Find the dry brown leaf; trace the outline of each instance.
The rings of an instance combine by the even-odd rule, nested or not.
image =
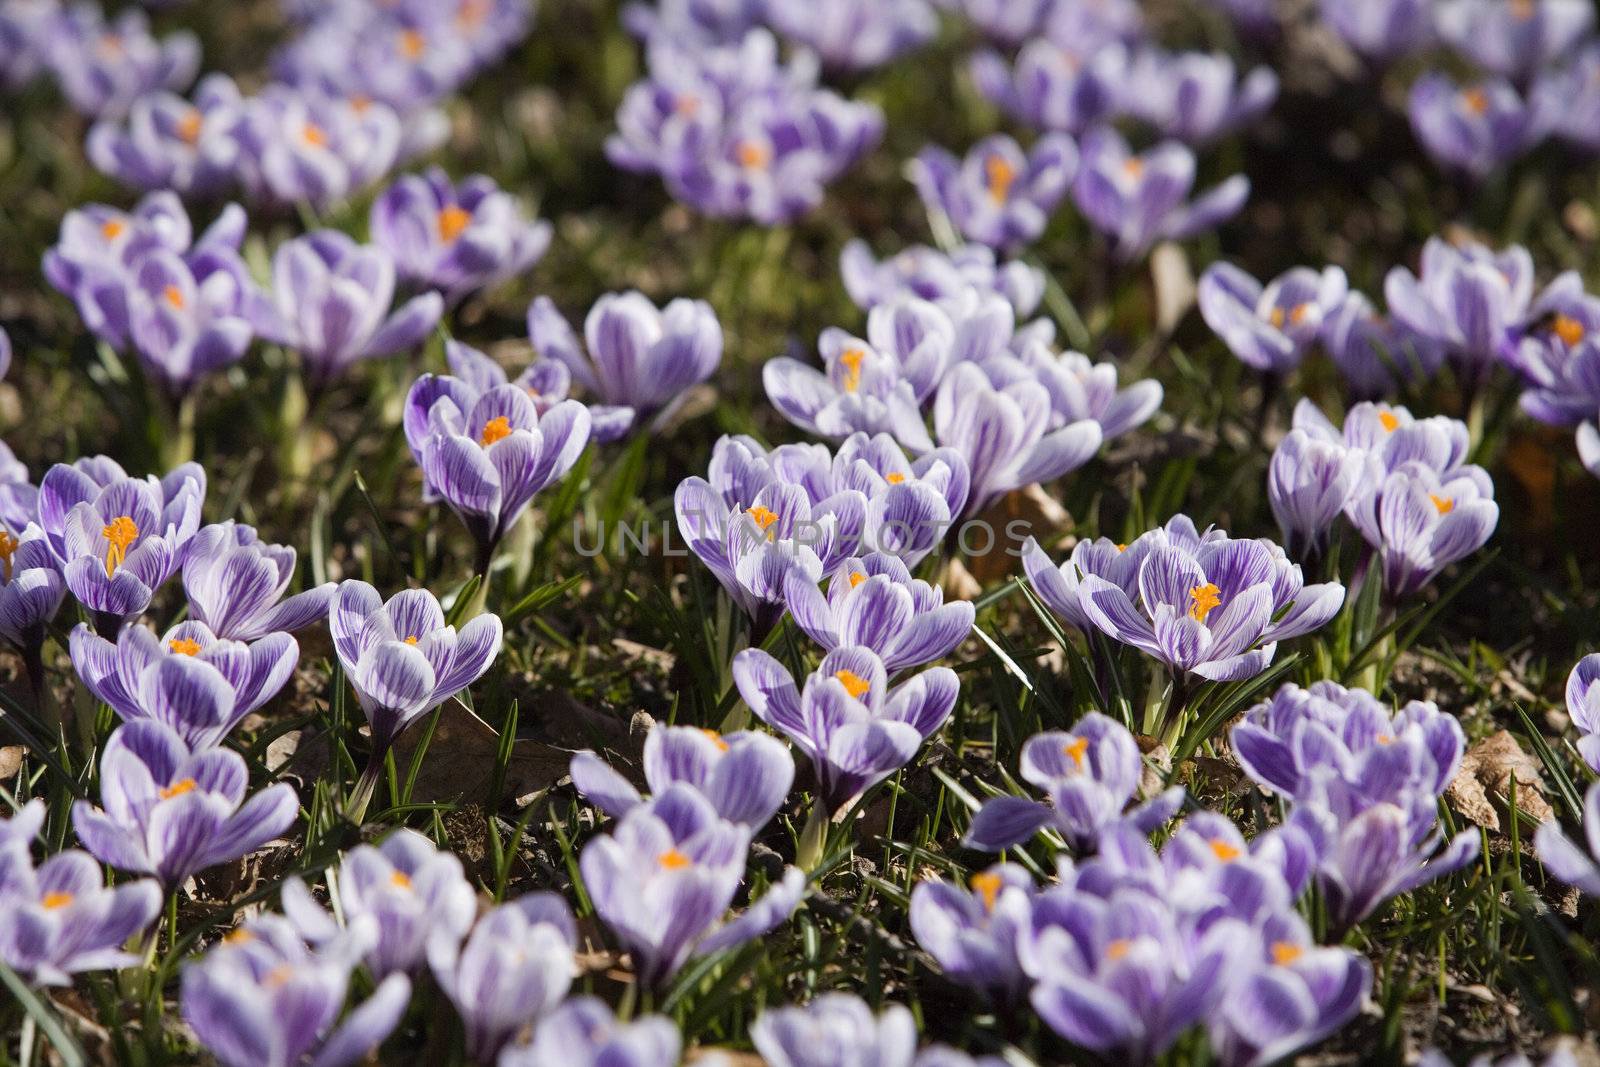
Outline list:
[[[13,745],[0,747],[0,779],[9,778],[17,774],[20,769],[23,756],[26,754],[26,749],[22,746]]]
[[[1446,795],[1461,814],[1480,827],[1494,831],[1502,830],[1498,807],[1509,794],[1513,775],[1516,781],[1518,805],[1523,813],[1541,822],[1554,817],[1553,811],[1544,798],[1544,784],[1541,777],[1541,766],[1537,758],[1523,751],[1511,733],[1501,730],[1469,749],[1456,776],[1447,789]]]
[[[493,778],[500,739],[496,731],[456,701],[447,702],[420,767],[411,799],[415,803],[426,803],[484,799]],[[529,740],[514,741],[504,781],[505,794],[521,801],[558,783],[566,774],[573,750]],[[395,758],[402,777],[408,772],[413,752],[427,731],[421,725],[407,732],[396,745]]]

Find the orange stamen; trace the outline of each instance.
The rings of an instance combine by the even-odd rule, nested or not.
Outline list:
[[[128,550],[139,535],[139,529],[129,516],[119,516],[102,528],[102,535],[108,540],[108,548],[106,556],[107,577],[113,576],[117,567],[125,563]]]
[[[1300,946],[1287,942],[1279,941],[1273,943],[1270,950],[1274,964],[1282,966],[1293,963],[1303,955],[1305,950]]]
[[[41,901],[42,906],[47,910],[57,910],[71,905],[74,901],[74,894],[63,891],[52,891],[44,896]]]
[[[1399,418],[1392,413],[1387,411],[1382,411],[1378,416],[1380,423],[1386,432],[1393,432],[1399,425]]]
[[[1429,494],[1429,498],[1439,514],[1442,515],[1447,514],[1454,510],[1455,504],[1454,500],[1450,498],[1444,498],[1433,494]]]
[[[668,870],[678,870],[692,866],[693,861],[688,857],[673,847],[660,854],[657,858],[658,866]]]
[[[765,169],[770,165],[772,157],[771,150],[766,146],[758,142],[746,140],[739,143],[736,152],[737,159],[741,166],[747,169]]]
[[[980,894],[986,911],[993,912],[999,892],[1004,888],[1003,880],[999,875],[991,872],[980,872],[972,876],[970,880],[970,887]]]
[[[473,221],[473,215],[459,206],[449,205],[440,211],[437,218],[438,231],[442,240],[447,243],[454,242]]]
[[[1210,612],[1221,605],[1220,589],[1213,583],[1208,583],[1194,587],[1189,593],[1192,603],[1189,613],[1192,618],[1199,622],[1204,623]]]
[[[1223,862],[1230,862],[1238,858],[1242,854],[1239,848],[1226,841],[1219,839],[1212,839],[1209,843],[1209,847],[1217,859]]]
[[[197,788],[197,783],[193,777],[183,779],[169,786],[162,788],[159,792],[159,797],[164,800],[174,798],[191,792]]]
[[[177,129],[178,136],[186,143],[193,145],[197,143],[202,129],[203,120],[200,111],[190,108],[178,122]]]
[[[846,369],[844,384],[845,391],[855,393],[860,385],[862,364],[866,356],[865,350],[857,348],[850,348],[840,355],[839,361]]]
[[[1558,313],[1551,326],[1552,331],[1569,347],[1577,346],[1584,338],[1586,333],[1584,325],[1578,320]]]
[[[482,431],[480,438],[481,443],[487,447],[511,435],[513,431],[507,416],[498,416],[487,421]]]
[[[991,155],[985,159],[985,175],[986,183],[991,199],[997,203],[1002,203],[1008,198],[1010,190],[1017,178],[1016,170],[1007,160],[997,155]]]
[[[202,650],[201,646],[196,640],[180,638],[169,641],[169,648],[172,653],[187,656],[197,656]]]
[[[871,686],[869,681],[847,669],[843,669],[836,672],[834,676],[843,686],[852,698],[857,699],[867,693]]]

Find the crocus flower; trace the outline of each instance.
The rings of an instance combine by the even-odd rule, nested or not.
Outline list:
[[[143,480],[128,478],[117,463],[103,458],[73,466],[55,464],[39,485],[39,519],[54,554],[62,565],[66,586],[93,615],[99,629],[107,630],[144,612],[156,589],[167,580],[183,559],[198,526],[206,488],[205,472],[195,463],[183,464],[158,481],[153,475]]]
[[[1269,504],[1282,532],[1288,553],[1298,559],[1316,557],[1325,549],[1331,527],[1364,484],[1367,467],[1363,453],[1312,435],[1304,429],[1295,428],[1276,446],[1269,464],[1267,488]]]
[[[956,297],[969,288],[999,294],[1012,304],[1018,319],[1033,313],[1041,303],[1045,286],[1044,272],[1021,261],[999,262],[993,249],[983,244],[965,244],[947,253],[924,245],[911,246],[879,262],[864,241],[852,238],[841,252],[839,270],[844,287],[857,306],[866,311],[908,295],[933,302]]]
[[[233,180],[240,146],[235,135],[243,100],[231,77],[213,73],[202,80],[190,100],[164,90],[135,99],[126,121],[101,120],[91,128],[85,146],[86,155],[98,170],[124,184],[140,190],[173,189],[185,195],[212,196],[228,186]]]
[[[541,259],[550,244],[552,229],[548,222],[527,220],[516,201],[486,175],[474,175],[453,184],[439,167],[420,175],[405,175],[390,185],[372,205],[370,226],[373,242],[391,256],[401,277],[416,284],[441,291],[453,304],[473,290],[486,289],[525,272]]]
[[[347,997],[353,960],[344,952],[311,952],[286,920],[266,914],[255,918],[183,970],[179,1004],[184,1020],[202,1044],[225,1067],[345,1067],[370,1057],[399,1023],[410,1000],[411,984],[404,975],[392,975],[382,981],[368,998],[340,1018]]]
[[[1557,69],[1540,72],[1529,89],[1531,104],[1547,119],[1553,137],[1587,154],[1600,151],[1600,43],[1592,39],[1577,49],[1570,60]]]
[[[1023,778],[1049,796],[1048,804],[1006,794],[987,801],[973,817],[964,846],[994,853],[1021,843],[1046,827],[1059,832],[1075,850],[1089,850],[1105,828],[1125,821],[1147,834],[1168,821],[1182,804],[1184,789],[1176,786],[1123,814],[1139,788],[1143,767],[1137,744],[1129,730],[1102,714],[1091,711],[1070,732],[1052,731],[1035,735],[1023,746],[1020,768]]]
[[[395,287],[395,265],[387,252],[372,246],[363,246],[339,231],[323,230],[280,244],[273,261],[275,320],[263,333],[276,342],[299,352],[308,378],[315,387],[327,386],[360,360],[394,355],[421,345],[439,321],[444,305],[439,293],[427,292],[414,297],[390,313]]]
[[[466,689],[486,672],[501,648],[502,622],[495,614],[481,614],[466,622],[459,631],[445,622],[444,612],[431,592],[421,589],[404,589],[385,602],[370,584],[352,579],[341,583],[329,614],[330,629],[341,667],[355,690],[372,730],[372,752],[368,770],[382,765],[383,758],[400,734],[421,716]]]
[[[292,635],[274,632],[250,643],[220,639],[202,622],[188,619],[172,628],[158,641],[153,632],[137,624],[124,627],[113,642],[96,635],[87,625],[79,624],[71,633],[70,648],[75,670],[88,689],[127,722],[153,720],[165,724],[194,749],[218,746],[239,722],[270,700],[288,681],[298,662],[299,647]]]
[[[199,42],[191,32],[177,32],[158,39],[151,34],[147,16],[136,8],[124,10],[114,21],[107,22],[98,3],[77,2],[52,21],[44,43],[44,56],[68,101],[84,116],[121,117],[141,95],[161,89],[182,90],[195,78],[200,62]]]
[[[650,801],[627,812],[610,835],[593,838],[580,855],[580,869],[595,910],[629,952],[637,981],[646,988],[658,988],[690,959],[733,948],[763,936],[790,916],[804,892],[805,877],[795,868],[736,919],[722,921],[742,879],[750,841],[749,830],[720,818],[707,799],[686,784],[674,782]]]
[[[81,799],[73,807],[73,824],[78,837],[98,860],[120,870],[154,875],[169,893],[199,871],[246,856],[290,828],[297,817],[300,805],[292,787],[284,783],[271,784],[247,799],[248,773],[243,757],[228,748],[191,749],[173,729],[156,720],[139,720],[122,725],[105,744],[100,765],[102,810]]]
[[[217,637],[248,642],[277,632],[296,631],[326,617],[337,587],[332,581],[298,594],[284,596],[297,567],[294,547],[263,542],[252,527],[231,521],[202,527],[190,543],[183,566],[183,583],[192,619],[207,625]]]
[[[1066,195],[1077,168],[1077,148],[1065,134],[1049,134],[1039,140],[1026,153],[1010,136],[996,135],[983,139],[961,159],[939,146],[924,147],[912,165],[913,178],[927,210],[947,215],[958,231],[971,241],[1003,249],[1029,244],[1042,236],[1052,214]]]
[[[318,90],[275,83],[246,103],[238,134],[241,147],[240,179],[248,194],[258,200],[285,203],[307,203],[317,208],[335,204],[379,179],[393,166],[401,150],[402,129],[400,117],[385,104],[327,96]]]
[[[1127,433],[1148,421],[1159,408],[1165,392],[1159,382],[1147,379],[1119,388],[1117,367],[1111,360],[1095,364],[1079,352],[1057,353],[1044,339],[1028,337],[1024,340],[1020,331],[1012,346],[1021,350],[1014,356],[999,356],[985,363],[996,385],[1033,380],[1044,386],[1050,397],[1051,413],[1046,426],[1053,431],[1088,418],[1100,424],[1103,440],[1107,441]]]
[[[1392,315],[1410,329],[1444,347],[1450,359],[1466,370],[1481,374],[1501,353],[1508,331],[1524,326],[1533,296],[1534,265],[1528,251],[1517,245],[1498,253],[1474,241],[1455,245],[1431,237],[1423,248],[1419,276],[1398,265],[1385,278],[1385,297]]]
[[[1082,162],[1072,192],[1079,208],[1094,227],[1112,241],[1114,254],[1125,263],[1140,258],[1159,240],[1181,240],[1214,228],[1239,212],[1248,197],[1251,184],[1243,175],[1234,175],[1212,189],[1190,200],[1195,177],[1195,159],[1191,150],[1176,142],[1163,142],[1142,154],[1133,154],[1122,136],[1106,126],[1087,133],[1080,144]]]
[[[1600,771],[1600,684],[1600,654],[1591,654],[1582,658],[1570,672],[1566,688],[1566,705],[1569,716],[1581,735],[1577,743],[1578,752],[1592,769]]]
[[[1550,122],[1539,100],[1526,98],[1505,80],[1492,78],[1461,87],[1442,72],[1428,72],[1412,85],[1407,108],[1413,130],[1427,152],[1442,166],[1459,171],[1478,181],[1528,153],[1548,133]]]
[[[1427,45],[1433,34],[1433,0],[1319,0],[1320,19],[1361,56],[1373,62],[1385,63],[1420,50]]]
[[[770,1067],[828,1067],[846,1063],[870,1067],[911,1067],[917,1044],[917,1030],[911,1012],[902,1005],[888,1004],[878,1016],[860,997],[846,993],[826,993],[802,1007],[771,1008],[758,1016],[750,1028],[750,1037],[758,1053]]]
[[[350,928],[364,923],[370,928],[362,931],[365,962],[377,978],[397,973],[414,974],[427,959],[427,945],[436,938],[459,944],[473,924],[477,912],[476,893],[464,874],[460,860],[452,853],[439,851],[422,835],[403,827],[388,836],[379,846],[362,844],[345,855],[335,879],[330,878],[330,892],[336,883],[340,915]],[[286,915],[305,939],[315,945],[330,944],[343,935],[339,924],[315,902],[303,881],[296,877],[284,882],[283,904]]]
[[[1487,542],[1498,523],[1499,509],[1494,499],[1494,486],[1487,472],[1474,465],[1461,466],[1443,475],[1424,463],[1410,461],[1389,472],[1373,490],[1357,498],[1347,514],[1380,557],[1385,595],[1395,601],[1416,592],[1451,564],[1475,552]]]
[[[1053,429],[1048,426],[1052,409],[1050,391],[1036,381],[996,382],[983,366],[963,362],[952,368],[941,383],[932,408],[937,443],[961,454],[968,464],[972,484],[966,514],[976,514],[1009,492],[1032,484],[1052,481],[1086,463],[1099,448],[1104,436],[1100,423],[1087,417]]]
[[[1127,50],[1120,42],[1069,50],[1041,37],[1024,44],[1012,66],[996,51],[980,51],[971,61],[971,75],[980,92],[1014,120],[1039,130],[1079,134],[1114,116],[1129,62]]]
[[[677,299],[658,310],[641,292],[605,293],[592,307],[584,323],[584,345],[580,345],[570,325],[547,297],[536,298],[528,312],[529,335],[539,356],[561,362],[598,403],[591,407],[597,441],[614,441],[642,424],[664,422],[687,398],[687,389],[708,379],[721,363],[724,336],[714,311],[706,302]]]
[[[758,718],[788,736],[812,762],[819,800],[828,812],[836,812],[852,799],[910,762],[920,747],[949,717],[960,689],[952,670],[936,666],[890,688],[884,663],[868,647],[840,646],[827,653],[816,671],[805,680],[803,692],[776,658],[759,649],[746,649],[733,660],[733,677],[743,699]]]
[[[997,864],[970,876],[968,889],[942,879],[930,879],[919,883],[912,893],[908,921],[920,947],[934,958],[948,978],[1004,1004],[1019,1002],[1029,983],[1017,957],[1019,938],[1030,928],[1037,888],[1027,871],[1013,864]]]
[[[1294,409],[1293,428],[1304,430],[1313,437],[1365,453],[1376,461],[1371,487],[1385,474],[1408,462],[1422,463],[1443,476],[1461,468],[1469,448],[1469,431],[1462,421],[1444,415],[1417,419],[1403,406],[1366,402],[1355,405],[1346,414],[1342,428],[1335,427],[1312,402],[1303,398]]]
[[[1232,264],[1219,262],[1206,269],[1198,287],[1198,305],[1207,323],[1242,362],[1261,372],[1283,374],[1296,368],[1317,338],[1327,316],[1344,300],[1348,290],[1345,272],[1334,266],[1320,272],[1304,267],[1293,268],[1264,286]]]
[[[48,624],[55,616],[67,590],[57,562],[40,527],[31,523],[17,536],[0,527],[0,636],[26,658],[36,656],[47,634]]]
[[[1563,56],[1588,35],[1594,26],[1594,8],[1583,0],[1517,0],[1509,3],[1492,0],[1448,0],[1438,5],[1435,21],[1438,32],[1445,42],[1488,71],[1510,78],[1525,78]]]
[[[793,424],[818,436],[837,440],[856,433],[873,434],[888,433],[913,451],[924,452],[932,448],[914,381],[907,376],[907,369],[893,352],[881,352],[869,343],[833,327],[822,332],[817,344],[824,364],[821,370],[785,355],[769,360],[763,369],[763,383],[770,403]],[[953,333],[940,346],[921,349],[937,353],[940,364],[947,358]]]
[[[1480,847],[1479,834],[1473,830],[1464,831],[1444,844],[1442,832],[1433,829],[1436,801],[1431,797],[1415,799],[1410,811],[1392,803],[1378,803],[1338,825],[1326,845],[1318,869],[1318,880],[1334,932],[1341,934],[1376,911],[1384,902],[1462,869],[1477,860]]]
[[[763,733],[745,730],[727,734],[687,727],[661,725],[650,730],[644,741],[642,768],[652,793],[664,793],[674,782],[690,786],[706,798],[720,818],[756,831],[765,826],[785,801],[794,777],[794,761],[782,743]],[[645,802],[636,788],[589,749],[574,755],[569,770],[577,790],[613,819],[619,819]]]
[[[1600,896],[1600,784],[1591,785],[1585,796],[1582,825],[1585,837],[1580,845],[1566,836],[1554,820],[1543,823],[1536,833],[1535,848],[1540,861],[1556,878],[1590,896]]]
[[[1174,539],[1151,550],[1140,563],[1137,601],[1122,587],[1092,574],[1082,577],[1077,601],[1087,616],[1104,634],[1154,656],[1180,677],[1186,672],[1213,681],[1231,681],[1255,676],[1272,662],[1278,641],[1314,631],[1331,619],[1343,604],[1344,588],[1336,581],[1305,587],[1299,566],[1291,563],[1280,547],[1267,540],[1244,540],[1222,537],[1195,545]]]
[[[38,76],[44,63],[44,52],[52,23],[59,11],[59,0],[13,0],[0,8],[0,88],[16,90],[24,87]]]
[[[974,617],[973,605],[963,600],[945,604],[941,588],[913,578],[905,563],[892,554],[874,553],[845,561],[830,580],[826,596],[801,574],[792,572],[785,584],[785,596],[795,623],[827,653],[845,646],[865,647],[876,654],[890,674],[938,660],[950,654],[970,633]]]
[[[661,1015],[648,1015],[621,1022],[606,1003],[595,997],[582,996],[570,998],[541,1020],[530,1043],[506,1047],[498,1061],[499,1067],[542,1067],[549,1064],[561,1064],[567,1067],[676,1067],[683,1043],[675,1023]]]
[[[1436,372],[1444,357],[1443,347],[1434,339],[1420,335],[1395,318],[1379,315],[1366,295],[1352,290],[1334,307],[1326,311],[1319,340],[1324,350],[1343,376],[1349,395],[1361,401],[1393,394],[1403,384],[1426,380]]]
[[[1128,544],[1116,543],[1107,538],[1082,538],[1076,542],[1069,557],[1057,566],[1032,536],[1025,542],[1022,551],[1024,571],[1033,590],[1054,613],[1085,635],[1096,633],[1095,626],[1080,604],[1083,576],[1092,574],[1112,582],[1131,598],[1136,595],[1139,572],[1144,557],[1155,543],[1147,536]]]
[[[32,986],[70,986],[72,975],[86,971],[118,969],[138,963],[138,956],[124,951],[124,945],[151,924],[161,909],[161,893],[155,882],[143,880],[107,887],[98,863],[83,851],[67,850],[54,854],[35,869],[30,856],[30,848],[43,824],[44,803],[32,801],[8,820],[0,820],[0,947],[0,960]]]
[[[150,251],[132,269],[126,292],[130,336],[143,368],[159,382],[170,396],[184,397],[200,378],[238,362],[245,354],[256,327],[248,316],[259,308],[253,286],[236,255],[228,254],[218,260],[189,260],[168,252]]]
[[[815,51],[826,66],[844,70],[861,70],[878,67],[930,41],[938,31],[937,15],[926,0],[886,0],[866,5],[853,0],[766,0],[766,18],[779,33]]]
[[[1270,108],[1278,95],[1278,78],[1270,68],[1256,67],[1239,79],[1233,60],[1225,54],[1194,52],[1170,54],[1151,47],[1137,52],[1128,71],[1128,87],[1125,98],[1128,112],[1165,136],[1192,144],[1204,144],[1255,121]]]
[[[862,550],[896,555],[908,567],[913,567],[936,548],[966,504],[970,487],[966,460],[952,449],[934,449],[911,461],[888,434],[868,435],[857,432],[842,443],[832,465],[833,484],[840,488],[857,490],[867,498],[866,521],[862,539]]]
[[[1116,42],[1131,43],[1143,37],[1145,29],[1142,5],[1136,0],[1058,0],[1047,14],[1043,35],[1059,47],[1081,56],[1087,56]]]
[[[1586,293],[1577,272],[1567,272],[1554,279],[1529,307],[1526,325],[1514,339],[1509,338],[1503,354],[1507,362],[1522,376],[1527,386],[1519,401],[1524,412],[1543,423],[1561,426],[1576,426],[1600,410],[1600,320],[1600,300]]]

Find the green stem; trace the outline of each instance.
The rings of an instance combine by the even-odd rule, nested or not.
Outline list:
[[[194,455],[196,412],[196,400],[191,392],[177,400],[174,420],[168,432],[163,433],[162,444],[162,457],[164,470],[170,470],[192,459]]]
[[[356,825],[361,825],[374,794],[377,782],[386,762],[387,752],[374,748],[371,753],[361,775],[346,802],[344,814],[348,821]]]
[[[824,803],[820,797],[815,800],[797,847],[796,866],[809,875],[819,864],[823,857],[830,819]]]

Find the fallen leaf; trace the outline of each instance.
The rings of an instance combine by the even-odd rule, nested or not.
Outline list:
[[[23,757],[27,752],[23,746],[13,745],[0,747],[0,779],[8,779],[17,774],[20,769]]]
[[[1501,730],[1471,748],[1464,757],[1459,771],[1445,793],[1459,812],[1478,826],[1494,831],[1502,830],[1497,803],[1509,796],[1512,777],[1516,780],[1518,806],[1523,813],[1541,823],[1555,816],[1545,798],[1540,763],[1537,758],[1523,751],[1510,731]]]
[[[411,798],[413,803],[451,802],[460,800],[481,801],[486,797],[494,775],[500,743],[499,732],[454,700],[447,702],[420,767]],[[519,806],[566,777],[573,750],[533,740],[518,740],[513,743],[504,781],[505,795],[516,798]],[[420,725],[403,735],[395,750],[396,765],[403,780],[409,769],[412,755],[427,730]]]

